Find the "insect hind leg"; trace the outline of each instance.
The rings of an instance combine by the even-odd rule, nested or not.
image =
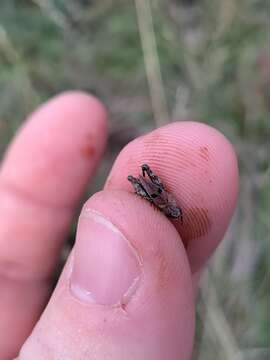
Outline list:
[[[136,194],[150,201],[152,201],[152,200],[149,196],[146,191],[143,187],[139,180],[131,175],[129,175],[127,179],[130,181],[134,188]]]
[[[147,174],[149,178],[152,182],[153,183],[158,186],[164,189],[164,186],[161,181],[159,177],[153,173],[153,172],[147,164],[144,164],[141,166],[142,170],[143,177],[145,177],[145,173]]]

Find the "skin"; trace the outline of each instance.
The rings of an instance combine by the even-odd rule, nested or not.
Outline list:
[[[45,104],[27,119],[7,151],[0,173],[0,359],[72,359],[104,359],[157,360],[166,358],[187,360],[191,356],[194,332],[194,300],[199,277],[209,258],[223,237],[236,205],[238,186],[238,171],[236,158],[231,145],[219,132],[208,126],[194,122],[177,122],[156,130],[131,142],[121,151],[112,168],[103,190],[89,199],[82,209],[82,217],[89,208],[99,213],[123,231],[143,261],[143,280],[125,309],[78,301],[70,290],[70,276],[74,264],[72,252],[55,289],[51,295],[51,277],[58,259],[62,244],[69,230],[69,225],[81,195],[90,180],[106,146],[107,128],[107,114],[101,103],[92,96],[79,92],[69,92],[58,96]],[[137,176],[143,163],[149,164],[154,172],[160,176],[183,210],[184,226],[175,221],[170,221],[146,201],[133,194],[132,185],[126,180],[129,173]]]

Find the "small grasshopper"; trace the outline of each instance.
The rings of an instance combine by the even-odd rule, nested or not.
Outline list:
[[[153,204],[158,208],[169,218],[177,219],[181,218],[181,223],[183,223],[183,214],[181,208],[177,206],[176,201],[171,194],[167,192],[164,186],[158,176],[154,174],[150,168],[146,163],[141,166],[142,171],[142,175],[136,178],[130,175],[126,178],[130,181],[134,188],[136,194],[144,198]],[[150,181],[147,179],[145,174],[147,174]]]

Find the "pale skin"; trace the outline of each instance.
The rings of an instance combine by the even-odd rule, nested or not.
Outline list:
[[[16,359],[27,360],[37,359],[152,360],[189,360],[192,352],[194,332],[194,301],[199,278],[208,260],[223,237],[236,206],[238,187],[238,173],[237,162],[233,148],[226,138],[211,127],[194,122],[178,122],[167,125],[133,141],[122,150],[113,165],[103,190],[90,198],[83,207],[75,245],[54,292],[51,294],[51,278],[76,207],[86,186],[90,181],[106,147],[107,129],[107,114],[102,104],[92,96],[76,91],[63,94],[46,103],[28,118],[8,149],[3,161],[0,176],[0,360]],[[109,289],[101,289],[99,301],[77,298],[70,285],[78,276],[73,267],[81,268],[83,261],[87,263],[88,251],[80,253],[81,249],[94,233],[88,230],[88,214],[113,230],[114,234],[121,231],[138,256],[140,279],[135,288],[117,304],[103,304],[103,300],[108,298]],[[135,195],[126,177],[130,174],[139,175],[140,165],[145,163],[150,164],[183,209],[184,225],[168,219],[145,200]],[[98,288],[100,283],[98,272],[106,267],[111,255],[107,247],[102,254],[103,264],[90,261],[96,267],[91,284]],[[132,261],[128,263],[134,269],[121,268],[121,261],[113,266],[121,277],[121,272],[134,275],[138,269]],[[123,296],[116,280],[108,283],[113,287],[110,300]],[[107,236],[105,231],[99,241]]]

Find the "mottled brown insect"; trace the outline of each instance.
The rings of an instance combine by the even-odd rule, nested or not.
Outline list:
[[[128,176],[128,181],[130,181],[134,188],[136,194],[144,198],[153,204],[158,208],[169,218],[177,219],[181,218],[181,224],[183,221],[183,214],[181,208],[177,206],[176,201],[171,194],[167,192],[164,186],[158,176],[154,174],[150,168],[146,163],[141,166],[142,171],[142,175],[136,178],[131,175]],[[145,178],[147,173],[149,179]]]

